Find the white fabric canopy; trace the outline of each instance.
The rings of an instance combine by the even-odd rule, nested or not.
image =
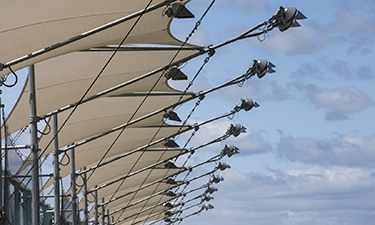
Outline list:
[[[133,215],[139,211],[144,210],[149,207],[151,207],[159,203],[163,203],[163,202],[171,200],[173,197],[168,196],[161,194],[159,195],[158,195],[138,203],[137,202],[143,199],[136,199],[132,197],[134,196],[124,197],[123,199],[116,201],[111,204],[106,205],[106,209],[109,210],[110,214],[116,217],[120,216],[120,213],[122,218]],[[94,209],[91,209],[89,214],[89,218],[93,218],[94,216]],[[117,213],[111,213],[118,209],[124,209],[123,212],[121,211]],[[159,207],[153,208],[156,210],[162,207],[162,210],[166,209],[168,209],[161,205],[161,207]],[[151,213],[152,209],[151,209],[147,212]],[[130,205],[134,203],[136,203],[135,205],[131,206]],[[133,219],[135,218],[134,216]]]
[[[151,114],[166,107],[191,97],[192,93],[182,96],[182,92],[170,87],[162,72],[140,79],[144,75],[170,64],[177,50],[146,50],[142,51],[118,51],[86,96],[89,97],[127,82],[128,84],[112,92],[78,106],[71,116],[72,108],[58,113],[58,128],[65,124],[58,135],[59,149],[73,143],[80,143],[75,149],[75,166],[77,170],[96,166],[101,158],[105,162],[161,139],[171,136],[181,130],[179,126],[165,124],[164,111],[157,113],[129,126],[124,130],[114,129],[129,122]],[[2,4],[0,31],[0,63],[5,64],[50,46],[57,44],[144,9],[150,0],[113,0],[109,2],[104,0],[58,1],[37,0],[33,1],[7,1]],[[35,65],[37,116],[43,116],[61,108],[78,102],[112,55],[112,51],[79,51],[95,47],[103,47],[120,43],[136,21],[136,17],[113,27],[16,64],[11,67],[14,71],[30,65]],[[140,150],[132,154],[88,172],[87,189],[91,190],[96,186],[103,186],[98,192],[98,198],[107,201],[125,194],[151,183],[179,173],[186,170],[164,168],[164,163],[152,169],[143,169],[157,163],[181,154],[181,149],[168,149],[160,142],[149,147],[147,151]],[[181,46],[182,42],[172,36],[170,30],[171,19],[164,15],[165,6],[144,14],[123,44],[155,44]],[[29,124],[29,89],[26,81],[21,95],[7,119],[7,123],[11,130],[15,131]],[[177,185],[168,184],[163,181],[110,203],[105,207],[111,212],[140,200],[157,192],[164,191]],[[159,202],[172,198],[161,194],[142,204],[138,204],[129,208],[123,214],[115,213],[114,217],[125,218]],[[41,137],[39,144],[43,157],[52,152],[52,132]],[[184,51],[179,53],[175,60],[182,59],[200,50]],[[60,169],[60,176],[65,177],[70,174],[70,166],[65,166]],[[151,210],[138,215],[137,220],[148,217]],[[156,213],[166,209],[161,205],[151,211]],[[49,178],[42,190],[52,185],[53,180]],[[11,71],[6,68],[0,72],[0,77],[7,74]],[[135,218],[129,218],[120,224],[128,224]],[[126,180],[108,185],[121,178]],[[177,1],[184,4],[190,0]],[[163,148],[166,150],[156,150],[150,148]],[[152,94],[145,99],[147,92]],[[158,0],[153,5],[164,1]],[[124,178],[137,171],[134,175]],[[82,193],[80,187],[77,192]],[[147,219],[153,220],[159,217]],[[27,161],[23,168],[28,165]]]
[[[133,221],[133,220],[137,221],[144,216],[146,217],[150,215],[164,210],[168,210],[169,209],[163,206],[164,205],[159,205],[155,207],[156,204],[160,202],[158,201],[161,200],[161,202],[166,201],[171,197],[163,196],[162,198],[159,196],[151,199],[145,204],[146,203],[141,203],[134,206],[126,209],[122,211],[112,214],[115,218],[115,220],[124,218],[128,218],[123,222],[128,221]],[[122,208],[127,206],[127,203],[122,204],[124,205],[120,205],[117,207]],[[138,214],[141,210],[142,212],[143,213]],[[152,210],[147,208],[152,207]],[[132,216],[129,218],[127,217]]]
[[[177,181],[177,184],[168,184],[165,182],[158,182],[154,184],[146,187],[147,183],[142,185],[142,190],[140,186],[134,187],[128,187],[124,185],[119,188],[115,185],[109,186],[103,189],[98,190],[98,199],[104,198],[104,201],[108,201],[124,195],[127,195],[111,203],[107,204],[107,207],[114,209],[116,205],[121,204],[126,201],[128,201],[132,198],[134,202],[138,201],[156,193],[163,191],[172,189],[172,188],[177,186],[182,183]],[[79,207],[82,208],[83,203],[81,200]]]
[[[35,73],[37,113],[40,117],[50,112],[79,101],[96,76],[109,58],[112,52],[76,52],[44,61],[35,65]],[[132,52],[118,52],[106,69],[87,95],[88,97],[102,91],[135,78],[156,69],[169,64],[176,51],[136,51]],[[27,82],[15,106],[8,117],[7,121],[8,125],[12,131],[16,131],[29,124],[29,93],[28,84]],[[158,73],[147,78],[124,87],[110,94],[129,94],[135,92],[149,92],[162,73]],[[178,92],[169,86],[165,77],[162,77],[153,90],[155,92]],[[178,55],[177,59],[184,57],[193,53],[190,51],[183,51]]]
[[[145,98],[144,97],[113,97],[100,98],[89,102],[79,106],[63,128],[59,133],[59,147],[74,143],[92,136],[103,133],[111,129],[126,123],[130,120],[135,110],[143,100]],[[136,119],[177,101],[180,96],[149,96],[139,110],[135,115],[132,120]],[[163,123],[164,113],[161,113],[146,119],[139,123],[136,123],[128,127],[154,126],[161,126]],[[47,145],[53,137],[52,133],[44,136],[39,143],[40,149],[45,149]],[[70,112],[70,110],[59,114],[59,128],[65,120]],[[52,146],[49,147],[45,154],[49,154],[52,150]],[[153,133],[148,133],[152,137]]]
[[[87,185],[88,189],[92,189],[97,185],[99,186],[116,180],[121,177],[125,176],[129,172],[123,169],[123,165],[125,161],[118,160],[117,162],[106,165],[95,170],[94,173],[88,172],[88,176],[92,174],[91,178],[87,180]],[[126,182],[124,183],[126,187],[135,187],[139,185],[144,182],[145,184],[150,183],[156,180],[173,174],[180,171],[180,169],[150,169],[139,173],[133,176],[126,178]],[[118,187],[118,184],[113,184]]]
[[[106,154],[104,162],[143,146],[148,146],[151,141],[151,137],[155,137],[155,141],[167,136],[172,135],[178,131],[180,127],[163,127],[157,134],[158,128],[143,127],[145,128],[129,128],[124,130],[124,132],[108,152],[107,151],[115,139],[119,132],[116,132],[112,134],[96,140],[87,144],[75,148],[76,166],[76,170],[86,167],[88,168],[96,165],[99,160]],[[140,158],[138,162],[134,167],[132,171],[136,171],[148,166],[180,154],[181,150],[174,150],[173,148],[165,149],[163,141],[157,144],[153,145],[144,150],[152,149],[148,151],[140,151],[125,157],[117,162],[111,163],[114,165],[119,164],[123,164],[122,171],[123,173],[130,172],[130,169],[139,157]],[[66,166],[61,168],[59,176],[64,177],[70,174],[70,166]],[[46,183],[42,190],[53,184],[53,180],[51,177]],[[152,151],[153,148],[163,148],[166,150]],[[66,162],[66,159],[62,159],[62,162]]]
[[[4,64],[34,52],[67,40],[81,34],[136,12],[144,9],[150,0],[114,0],[110,2],[103,0],[89,1],[91,0],[82,0],[78,1],[72,0],[59,1],[37,0],[33,1],[7,1],[2,3],[2,12],[0,16],[0,43],[2,43],[0,47],[0,63]],[[118,45],[128,32],[135,22],[136,18],[95,34],[23,62],[17,64],[11,67],[14,71],[22,68],[53,57],[64,54],[93,47],[99,47],[109,45]],[[182,43],[175,39],[170,33],[169,27],[171,19],[162,14],[165,7],[144,14],[124,43],[166,44],[169,45],[179,45]],[[0,77],[11,72],[7,69],[3,70],[5,71],[0,71]],[[159,0],[152,3],[156,4],[163,1]]]

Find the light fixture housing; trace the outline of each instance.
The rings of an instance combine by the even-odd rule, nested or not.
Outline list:
[[[210,178],[210,182],[213,183],[219,183],[220,181],[224,181],[224,178],[221,176],[217,174],[216,175],[212,175]]]
[[[173,185],[178,184],[174,179],[168,178],[166,181],[167,184],[169,184]]]
[[[307,17],[297,9],[293,7],[289,7],[285,8],[281,6],[280,6],[278,10],[276,10],[272,18],[276,18],[279,30],[282,32],[287,30],[291,27],[298,27],[302,26],[295,20],[297,20],[307,19]]]
[[[203,201],[201,202],[206,201],[207,201],[207,202],[213,199],[214,199],[211,195],[207,194],[203,194],[201,200]]]
[[[169,217],[181,212],[182,211],[176,210],[169,210],[165,212],[165,214],[168,218]]]
[[[182,18],[192,18],[196,17],[182,4],[180,3],[173,3],[166,9],[165,13],[169,18],[172,17],[181,19]]]
[[[207,193],[211,194],[219,190],[217,188],[213,186],[210,186],[206,188],[205,193]]]
[[[250,68],[250,69],[254,69],[256,74],[257,74],[258,78],[260,79],[266,75],[268,73],[272,73],[276,72],[273,68],[276,66],[267,60],[255,60],[251,63]]]
[[[236,137],[240,135],[242,133],[246,133],[246,127],[245,127],[240,124],[231,124],[229,128],[227,129],[227,133],[230,135],[232,135]]]
[[[254,107],[259,107],[260,105],[253,99],[240,99],[236,105],[236,108],[239,109],[245,109],[243,110],[248,111],[250,110]]]
[[[176,202],[167,202],[163,204],[163,206],[169,208],[173,208],[179,206],[180,204]]]
[[[217,169],[221,169],[219,170],[223,171],[228,168],[228,169],[231,168],[227,163],[223,162],[218,162],[220,163],[217,163],[215,167]]]
[[[178,122],[182,122],[182,121],[179,117],[176,112],[172,111],[168,111],[170,112],[165,112],[164,117],[165,118],[169,119],[170,120]]]
[[[165,148],[166,147],[175,148],[180,147],[174,140],[170,139],[168,141],[167,139],[164,143]]]
[[[214,209],[214,206],[210,204],[207,203],[202,205],[202,209],[209,210],[210,209]]]
[[[165,192],[165,195],[168,196],[173,197],[177,196],[177,194],[171,191],[169,191]]]
[[[178,168],[174,163],[169,161],[170,162],[167,162],[164,166],[165,168],[170,169],[174,169]]]
[[[235,154],[238,154],[239,152],[239,148],[235,147],[237,146],[231,145],[225,145],[221,152],[221,155],[222,157],[226,155],[229,157],[230,157]]]
[[[181,70],[176,67],[172,67],[170,68],[166,71],[164,75],[167,79],[178,80],[187,80],[188,78]]]

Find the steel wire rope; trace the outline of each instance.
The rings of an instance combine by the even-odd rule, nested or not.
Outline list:
[[[137,194],[138,193],[138,189],[134,194],[132,198],[128,201],[128,203],[124,208],[118,217],[119,218],[120,218],[126,209],[130,204],[131,202]],[[155,168],[151,168],[150,171],[142,182],[139,187],[142,187],[145,182],[150,175],[154,169]],[[166,148],[161,155],[160,155],[158,160],[156,160],[156,162],[160,162],[162,159],[164,155],[168,149],[168,147],[166,147]],[[187,122],[187,118],[182,125],[181,124],[179,131],[176,133],[180,133],[179,132],[186,123]],[[155,189],[150,195],[153,195],[156,191],[160,184],[160,182]],[[193,108],[192,112],[194,112],[196,107],[200,104],[199,103]],[[171,169],[166,170],[169,171],[163,176],[165,177],[170,170]],[[143,210],[145,206],[144,206],[139,210],[141,211]],[[186,145],[185,143],[185,146],[181,149],[184,149]],[[112,195],[111,199],[115,196],[113,195]],[[179,155],[178,153],[177,158]],[[155,138],[155,137],[156,136],[152,137]],[[183,151],[179,152],[182,153],[182,152]],[[151,141],[150,144],[152,141],[151,139]],[[124,181],[123,179],[123,181],[122,184]],[[117,191],[119,188],[116,190]],[[146,203],[147,204],[148,200]],[[201,101],[200,99],[199,101]],[[189,116],[188,118],[190,118]],[[189,139],[190,141],[190,138]]]
[[[187,158],[181,167],[183,168],[190,159],[193,154],[192,152]],[[185,144],[184,149],[190,141],[193,136],[195,135],[195,131],[194,131],[188,140]],[[190,172],[189,169],[187,173],[182,181],[184,183],[187,179],[187,178],[191,172],[191,171]],[[150,216],[151,218],[152,213],[153,213],[154,209],[149,213],[148,218],[145,219],[147,220]],[[160,200],[156,203],[159,204],[161,201],[163,196],[162,196],[158,199]],[[182,186],[178,186],[175,190],[175,193],[180,187]],[[185,184],[185,187],[189,186],[187,185],[189,184]],[[181,193],[186,189],[184,188]],[[156,187],[155,189],[156,191],[158,187]],[[175,162],[177,159],[176,157]],[[174,202],[177,202],[177,198],[176,201]],[[182,198],[181,201],[183,200]],[[144,224],[146,221],[143,223]],[[134,224],[134,221],[133,222]]]
[[[188,85],[185,90],[183,94],[177,102],[177,104],[181,101],[183,97],[191,86],[193,85],[193,81],[195,80],[202,70],[204,66],[204,65],[208,63],[209,59],[213,54],[213,52],[212,51],[206,59],[205,59],[203,64],[198,71],[192,80]],[[187,121],[190,117],[196,108],[199,104],[200,101],[204,99],[202,98],[203,99],[199,99],[198,104],[194,107],[192,111],[188,116],[188,117],[183,123],[180,127],[178,132],[176,133],[179,133],[183,127],[187,122]],[[144,180],[140,186],[140,188],[151,174],[154,169],[155,168],[152,168],[149,173]],[[157,161],[157,162],[161,160],[161,159],[164,155],[168,149],[167,147],[166,150],[164,150],[162,154]],[[196,27],[190,34],[194,33],[194,31],[200,23],[197,22],[197,26]],[[156,188],[152,194],[154,194],[154,193],[159,186],[161,184],[159,183]],[[126,209],[124,209],[120,215],[119,214],[118,218],[121,217],[121,216],[125,210]],[[128,202],[128,206],[133,199],[133,198]],[[141,212],[147,203],[146,201],[146,204],[142,207]],[[201,21],[208,10],[207,10],[205,14],[202,17],[200,21]],[[166,174],[168,173],[170,169],[168,169]],[[132,196],[134,197],[137,193],[137,192]],[[158,131],[162,128],[160,127]],[[187,144],[186,142],[185,147]],[[212,4],[214,2],[213,0]],[[191,37],[191,35],[188,36]],[[153,139],[150,142],[151,143]],[[122,184],[124,182],[123,180]],[[187,37],[187,39],[186,42],[188,39]],[[191,139],[190,137],[189,140]],[[124,207],[126,208],[127,206]]]
[[[225,140],[228,137],[227,133],[223,135],[223,136],[216,139],[210,142],[211,144],[216,142]],[[215,156],[206,161],[205,162],[205,163],[210,162],[214,162],[219,160],[223,157],[221,156]],[[192,152],[187,158],[183,164],[182,166],[183,168],[191,157],[192,155]],[[185,182],[190,174],[191,173],[190,169],[182,181],[183,182]],[[186,183],[183,188],[182,193],[186,189],[189,184],[190,183]],[[187,144],[190,140],[195,134],[193,133],[187,143],[185,144],[184,148],[185,148]],[[180,190],[178,189],[182,186],[178,186],[175,191]],[[209,172],[209,174],[214,173],[216,170]],[[183,196],[184,197],[180,200],[180,204],[182,202],[185,196]],[[177,202],[178,198],[177,199],[176,197],[175,202]],[[162,197],[159,200],[160,203]],[[151,215],[152,211],[151,213],[148,215]],[[145,220],[144,224],[146,222]],[[219,159],[214,159],[217,158]],[[176,158],[175,161],[177,160]],[[233,110],[232,112],[234,112]]]
[[[133,222],[132,224],[137,224],[142,221],[145,221],[142,223],[146,223],[148,218],[155,216],[157,214],[152,214],[155,207],[152,206],[148,208],[152,208],[152,211],[146,219],[143,219],[140,221]],[[196,165],[193,167],[197,167],[206,163],[210,162],[214,162],[220,159],[214,159],[218,157],[216,156],[212,157],[210,159]],[[153,206],[156,206],[161,205],[161,201],[162,195],[158,202]],[[209,172],[205,174],[205,176],[213,173],[217,170],[216,169],[214,170]],[[186,179],[188,175],[186,175],[186,176],[182,181],[182,183],[185,183]],[[181,199],[180,203],[182,202],[185,196],[183,194],[183,199]],[[177,201],[174,202],[177,202],[178,198],[178,197],[173,198]],[[187,184],[186,182],[185,187],[190,184],[188,183]],[[189,175],[190,173],[190,169],[188,173]],[[181,186],[178,186],[177,191],[178,189]],[[184,189],[183,191],[180,193],[183,193]],[[161,213],[156,213],[159,214]],[[195,190],[194,188],[193,190]],[[154,224],[153,222],[152,224]]]
[[[170,66],[175,59],[181,50],[201,23],[202,20],[215,1],[216,0],[213,0],[209,7],[197,23],[186,39],[171,60],[169,64]],[[129,123],[133,118],[143,104],[150,94],[154,88],[163,76],[165,72],[165,70],[159,77],[151,89],[147,94],[136,110],[131,117],[128,122]],[[118,135],[107,150],[97,165],[101,165],[100,164],[111,149],[123,132],[127,126],[124,126]],[[140,156],[137,160],[135,164],[133,164],[132,168],[130,171],[136,166],[136,164],[140,159],[143,155],[145,151],[143,151]],[[187,91],[187,88],[182,95],[181,95],[179,100],[178,100],[177,104],[180,102]],[[87,179],[87,180],[91,178],[92,174],[96,171],[96,167],[91,173]],[[196,75],[194,79],[196,78],[199,73],[203,68],[203,65]],[[113,195],[111,198],[116,194],[119,189],[119,186]],[[209,52],[209,57],[213,56],[213,52]],[[159,128],[157,132],[159,132],[161,128],[164,124],[164,121],[163,123]],[[192,86],[192,82],[190,82],[188,87]],[[209,61],[205,60],[204,65]],[[125,178],[120,185],[121,186],[123,182],[124,182],[126,178]],[[153,138],[158,134],[156,133]],[[149,142],[151,143],[153,139]],[[182,127],[179,128],[182,129]]]
[[[135,115],[144,103],[145,101],[151,93],[157,84],[163,76],[165,72],[166,71],[164,71],[154,84],[150,91],[147,94],[128,121],[128,123],[133,119]],[[103,156],[97,164],[98,166],[103,161],[105,157],[112,148],[122,134],[125,129],[128,126],[124,126],[123,128],[115,139],[107,150]],[[197,22],[197,24],[189,36],[186,40],[182,45],[170,62],[169,65],[172,63],[188,40],[198,27],[200,23]],[[96,168],[94,168],[91,172],[89,176],[86,180],[90,179],[94,172],[95,172]],[[186,94],[187,90],[180,97],[177,104],[181,101],[184,95]],[[163,123],[159,128],[157,132],[154,136],[152,140],[154,139],[158,132],[164,124],[164,121]],[[141,155],[137,160],[137,162],[139,161],[142,156],[144,152],[144,150]],[[135,163],[130,171],[135,167],[136,163]],[[205,63],[209,62],[205,59]],[[153,0],[151,0],[149,4],[150,5],[152,1]],[[191,81],[189,87],[192,85]],[[202,17],[200,21],[204,18]],[[214,55],[212,54],[212,52],[210,56]],[[199,72],[203,69],[201,68]],[[198,74],[194,77],[196,78]],[[146,8],[147,9],[148,5]],[[116,191],[117,192],[118,188]]]
[[[179,204],[184,200],[186,196],[183,195],[181,199],[178,204],[180,207],[181,210],[183,206]],[[188,185],[189,184],[186,184],[181,191],[182,194],[186,189]],[[191,172],[189,170],[189,174],[188,172],[183,180],[186,180],[188,176],[189,176]],[[182,214],[182,211],[180,212],[175,215],[174,214],[174,218],[175,218]],[[177,198],[175,202],[179,201],[177,200]],[[214,173],[214,171],[210,172],[213,173]],[[177,189],[178,191],[179,186]],[[202,201],[201,203],[203,203]]]
[[[213,156],[213,157],[206,161],[206,163],[209,162],[215,162],[222,159],[225,156],[220,154],[220,155]],[[228,134],[224,134],[221,138],[215,139],[218,140],[223,141],[228,137],[230,137],[226,135]],[[182,211],[174,215],[174,218],[177,219],[176,217],[178,217],[181,213],[182,215]],[[183,192],[187,187],[190,184],[186,184],[183,188],[181,192],[183,193]],[[183,180],[184,182],[190,174],[190,170],[189,173],[188,172]],[[179,203],[181,203],[184,199],[187,196],[182,196],[182,198]],[[210,174],[216,172],[217,170],[217,168],[214,169],[214,170],[210,172]],[[178,204],[181,209],[183,206],[179,204]],[[182,186],[180,186],[175,190],[177,190]],[[179,225],[182,221],[180,219]],[[176,201],[174,202],[177,202],[177,198]],[[203,202],[202,200],[201,205]],[[209,184],[209,183],[210,182],[206,183]]]
[[[8,67],[12,74],[14,75],[15,79],[14,83],[9,85],[7,84],[5,84],[5,82],[7,79],[8,75],[4,76],[0,78],[0,86],[4,85],[6,87],[10,88],[15,86],[18,82],[18,77],[16,73],[12,70],[10,66]]]
[[[200,104],[200,103],[203,99],[204,98],[200,98],[196,103],[195,105],[184,121],[180,128],[181,129],[187,122],[193,113]],[[188,144],[197,131],[198,130],[194,130],[184,145],[182,149],[185,149]],[[152,195],[154,194],[160,185],[162,183],[158,183],[156,187],[152,193],[150,194]],[[148,201],[147,199],[147,201],[141,209],[140,211],[143,211],[144,207],[147,205]],[[160,161],[162,157],[165,153],[167,149],[166,149],[161,156],[160,156],[158,161]],[[165,172],[165,176],[167,175],[170,170],[170,168],[168,168],[166,174]],[[187,89],[191,86],[192,82],[190,82],[188,87],[187,88]],[[160,203],[162,196],[157,203],[156,205]],[[177,158],[181,155],[177,155],[176,159],[175,157],[175,163],[177,159]],[[204,64],[205,64],[209,61],[207,60],[206,59]],[[190,158],[192,154],[191,154],[187,157]],[[137,217],[132,221],[134,222],[137,218]],[[199,73],[194,77],[196,78]],[[184,167],[185,163],[181,166]],[[200,68],[199,72],[202,70]],[[152,214],[153,210],[152,212],[148,215]],[[149,175],[151,173],[150,171]],[[120,214],[119,218],[121,216]],[[143,185],[142,183],[141,186]],[[181,152],[182,154],[182,151]]]
[[[79,101],[77,105],[75,105],[73,109],[63,123],[51,140],[47,145],[40,155],[40,158],[52,143],[54,139],[65,125],[70,118],[76,110],[80,104],[94,85],[106,68],[112,60],[122,45],[128,37],[137,24],[144,14],[152,2],[154,0],[150,0],[150,1],[134,23],[128,32],[117,47],[113,53],[102,68],[101,70],[87,89]],[[24,178],[23,178],[18,186],[25,180],[25,178],[31,171],[36,164],[37,163],[34,163],[26,174]],[[13,196],[15,192],[13,192],[6,201],[5,203],[7,203],[12,196]],[[4,207],[4,206],[0,209],[1,211]]]
[[[216,139],[209,143],[213,143],[225,140],[228,136],[229,137],[227,133],[223,135],[223,136]],[[195,134],[197,130],[195,131],[194,131],[188,140],[183,148],[185,148],[190,141],[191,139]],[[182,166],[183,168],[191,157],[193,153],[191,151],[191,153],[187,158],[183,164]],[[190,175],[191,171],[189,170],[185,177],[182,181],[183,182],[185,182],[189,175]],[[215,160],[212,158],[210,159],[211,161],[212,162],[220,160],[222,157],[222,156]],[[187,182],[184,187],[182,191],[182,192],[186,189],[189,184]],[[160,203],[162,197],[161,197],[156,205]],[[178,186],[175,191],[176,191],[182,186]],[[231,113],[233,113],[236,111],[232,110]],[[219,156],[214,156],[214,158],[217,158]],[[213,173],[215,171],[212,171],[209,173]],[[182,202],[184,198],[183,196],[183,199],[179,202]],[[177,158],[175,158],[175,162],[176,162]],[[149,215],[150,215],[153,213],[151,212]],[[191,115],[187,116],[190,117],[190,116]],[[177,201],[178,200],[174,201],[177,202]],[[147,219],[148,218],[144,219],[147,220]],[[157,189],[156,187],[155,190]],[[177,176],[176,174],[175,176]],[[158,185],[160,185],[159,183]]]
[[[177,52],[175,56],[171,61],[171,63],[172,63],[174,59],[180,51],[183,46],[184,46],[201,23],[201,22],[212,6],[215,1],[216,0],[213,0],[207,9],[202,16],[197,22],[195,26],[188,36],[185,41],[181,47]],[[193,85],[193,81],[195,80],[202,70],[204,66],[208,63],[209,59],[213,56],[214,52],[209,52],[209,56],[205,59],[203,64],[198,71],[192,80],[188,85],[178,101],[177,104],[181,101],[183,97],[187,92],[189,88]],[[141,187],[150,175],[152,172],[154,168],[152,168],[140,186]],[[180,127],[179,130],[180,131],[186,123],[189,118],[190,118],[191,114],[188,117]],[[116,194],[120,187],[125,181],[125,179],[124,179],[119,186],[111,198],[112,199],[115,194]],[[163,152],[158,161],[160,161],[163,156],[167,150],[169,148],[166,148]],[[160,126],[158,130],[150,142],[151,143],[157,134],[160,130],[162,126]],[[137,191],[129,202],[128,200],[128,206],[137,193]],[[121,216],[125,210],[125,208],[118,217],[117,221]],[[145,151],[143,151],[137,161],[141,158]],[[193,112],[195,109],[199,104],[197,104],[194,108]],[[145,206],[143,206],[141,210],[142,211]],[[136,163],[135,163],[132,168],[134,168]],[[200,98],[199,102],[202,100]],[[159,79],[160,79],[162,75],[161,75]]]
[[[186,88],[183,93],[180,97],[176,104],[179,104],[184,96],[185,96],[187,92],[192,85],[195,80],[199,74],[202,70],[205,64],[207,64],[209,60],[208,60],[212,55],[211,53],[204,61],[203,65],[200,68],[189,84]],[[157,130],[147,146],[149,146],[153,141],[156,137],[157,134],[159,133],[165,122],[164,120],[161,126],[159,126],[158,130]],[[138,158],[129,171],[129,173],[131,172],[141,158],[145,152],[146,151],[142,151],[141,155]],[[120,184],[110,199],[112,199],[115,195],[119,189],[125,181],[125,178]],[[141,185],[139,186],[141,187],[150,175],[154,169],[155,168],[151,168],[149,173],[145,178]],[[178,133],[181,131],[185,124],[186,124],[187,120],[185,120],[181,126],[180,124],[179,130],[176,132]],[[156,162],[159,162],[164,155],[168,148],[165,149],[159,158]],[[137,192],[132,196],[134,197],[137,193]],[[133,198],[129,201],[129,205],[130,203],[130,201],[134,199]],[[194,111],[196,107],[195,106],[193,111]],[[202,99],[198,100],[201,101]]]

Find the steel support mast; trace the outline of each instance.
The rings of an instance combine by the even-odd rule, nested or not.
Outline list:
[[[30,124],[30,143],[32,158],[32,225],[39,225],[40,223],[39,200],[40,202],[39,195],[39,162],[38,164],[39,157],[39,153],[38,155],[39,150],[37,132],[37,124],[38,120],[37,117],[35,81],[35,69],[34,65],[28,66],[29,78],[29,90]]]

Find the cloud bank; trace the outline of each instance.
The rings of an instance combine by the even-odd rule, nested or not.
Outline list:
[[[277,153],[279,157],[283,157],[292,162],[298,161],[309,164],[328,165],[335,165],[368,168],[375,168],[375,152],[373,148],[375,144],[375,136],[364,137],[352,134],[346,134],[333,139],[296,138],[290,136],[281,138],[277,148]]]

